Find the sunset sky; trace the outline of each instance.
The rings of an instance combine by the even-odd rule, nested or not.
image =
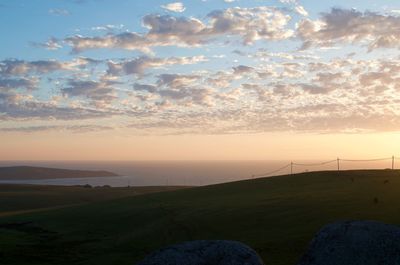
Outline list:
[[[0,0],[0,160],[193,160],[260,159],[325,159],[340,156],[361,158],[400,155],[400,1],[386,0],[318,0],[193,0],[189,1],[89,0]]]

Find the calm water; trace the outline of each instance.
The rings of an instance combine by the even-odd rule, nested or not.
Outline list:
[[[52,161],[34,161],[0,161],[0,166],[22,165],[39,166],[73,169],[98,170],[106,170],[119,174],[119,177],[76,178],[72,179],[23,180],[19,181],[1,181],[0,183],[14,183],[37,184],[62,185],[80,185],[89,184],[93,186],[99,186],[108,185],[116,187],[127,186],[170,185],[206,185],[239,180],[245,179],[249,179],[254,175],[261,174],[272,171],[291,162],[288,161],[200,161],[196,162],[180,161],[167,162],[153,161],[144,162],[132,161],[96,161],[98,162]],[[387,168],[391,167],[391,161],[381,161],[377,162],[342,162],[340,166],[344,169],[369,168]],[[336,170],[337,166],[335,162],[324,166],[294,166],[294,173],[299,172],[321,170]],[[274,175],[290,174],[290,167],[289,167]],[[299,161],[297,162],[312,163],[317,161]]]

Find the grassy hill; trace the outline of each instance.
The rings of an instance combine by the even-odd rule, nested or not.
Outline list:
[[[101,187],[91,188],[84,186],[56,186],[34,185],[0,184],[0,216],[7,216],[29,212],[41,211],[49,209],[64,207],[69,207],[73,205],[84,204],[102,201],[151,193],[176,190],[186,188],[181,186],[158,186],[136,187],[125,187],[117,188]]]
[[[119,176],[116,174],[111,172],[105,171],[75,170],[64,169],[52,168],[41,167],[23,166],[12,166],[10,167],[0,167],[0,180],[10,180],[33,179],[45,179],[68,178],[74,178],[97,177],[104,177]]]
[[[159,193],[116,199],[59,209],[2,217],[0,219],[0,256],[2,264],[66,264],[131,265],[150,252],[162,246],[186,240],[203,239],[222,239],[239,240],[251,246],[259,252],[266,264],[281,265],[294,265],[315,233],[326,223],[346,219],[370,219],[400,225],[400,172],[389,170],[360,170],[362,171],[315,172],[244,181]]]

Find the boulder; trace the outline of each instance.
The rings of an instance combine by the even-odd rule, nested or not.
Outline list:
[[[263,265],[263,262],[255,251],[249,247],[239,242],[222,240],[199,240],[197,241],[190,241],[179,244],[166,247],[152,253],[136,265]]]
[[[339,222],[327,225],[319,231],[310,244],[309,248],[306,253],[301,259],[298,265],[396,265],[400,264],[400,228],[394,226],[372,221],[348,221],[344,222]]]

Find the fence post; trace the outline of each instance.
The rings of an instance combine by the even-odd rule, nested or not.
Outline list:
[[[339,164],[340,159],[338,157],[337,160],[337,170],[340,171],[340,162]]]
[[[392,156],[392,170],[394,170],[394,164],[395,158],[396,157]]]
[[[291,176],[293,173],[293,162],[291,162]]]

